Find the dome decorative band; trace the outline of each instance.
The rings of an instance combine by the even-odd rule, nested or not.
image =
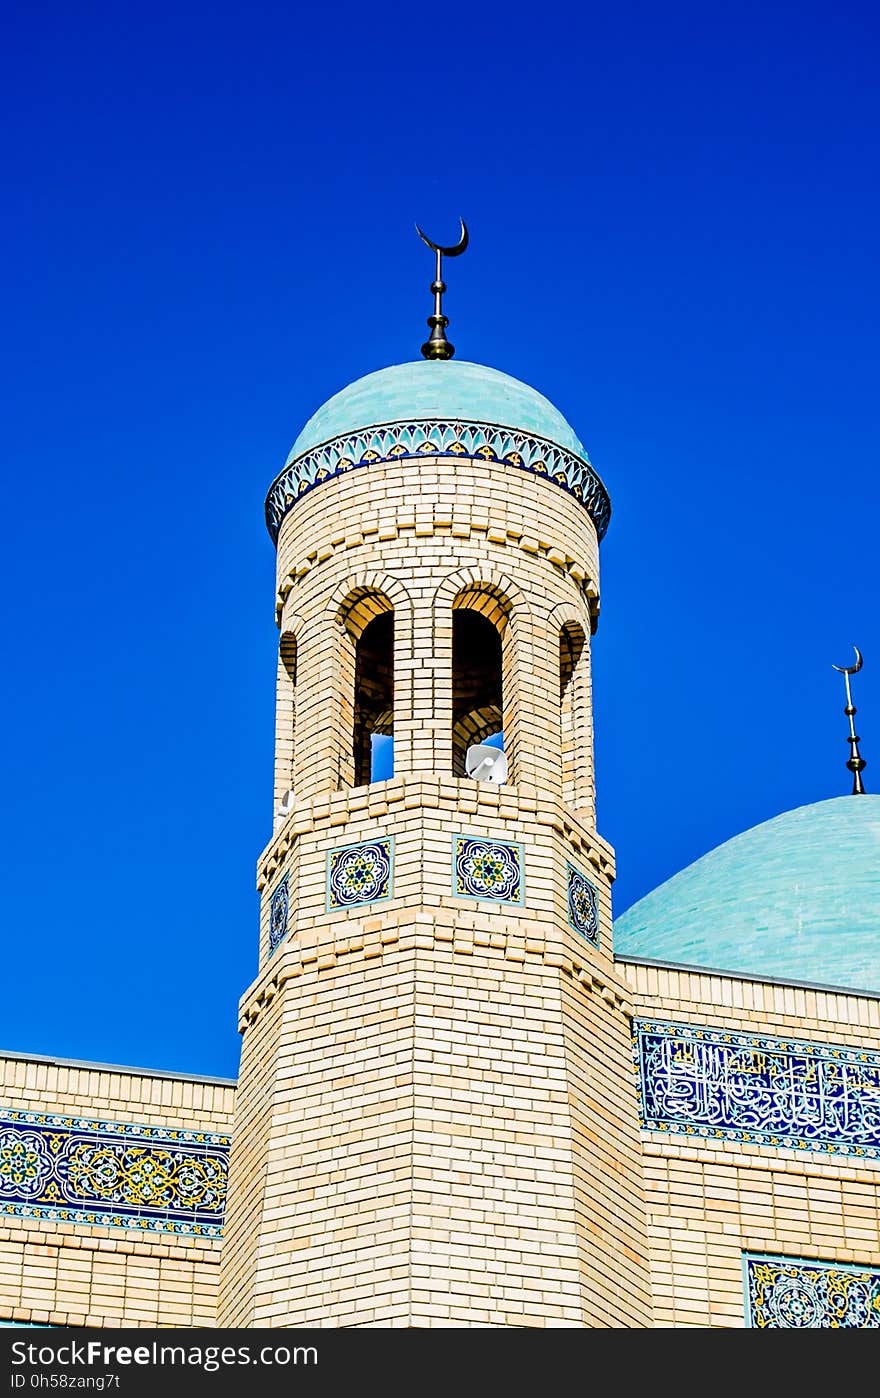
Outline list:
[[[601,541],[607,529],[611,511],[609,495],[589,461],[539,436],[490,423],[429,421],[421,420],[382,424],[331,439],[288,462],[270,488],[266,502],[266,521],[272,540],[276,543],[282,520],[298,499],[315,487],[344,472],[384,462],[439,455],[475,458],[508,465],[539,475],[570,493],[588,511]]]

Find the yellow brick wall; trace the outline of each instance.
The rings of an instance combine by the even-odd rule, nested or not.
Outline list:
[[[253,1006],[250,1013],[250,1027],[243,1040],[239,1082],[235,1107],[234,1155],[231,1159],[230,1179],[223,1239],[224,1265],[220,1278],[217,1302],[219,1325],[249,1327],[256,1325],[253,1277],[261,1244],[264,1200],[274,1117],[280,1019],[277,1015],[258,1013],[260,1006]],[[273,993],[271,984],[265,988],[270,1005]]]
[[[711,1142],[653,1131],[642,1133],[655,1322],[658,1326],[739,1328],[744,1325],[742,1253],[746,1251],[880,1267],[880,1172],[876,1163],[822,1157],[819,1152],[745,1145],[734,1141]],[[826,1044],[880,1049],[880,1001],[873,998],[620,962],[619,969],[632,989],[636,1016],[678,1023],[717,1027]]]
[[[0,1213],[0,1318],[26,1323],[83,1326],[210,1326],[215,1323],[220,1244],[217,1240],[11,1217]],[[26,1110],[124,1123],[198,1129],[227,1134],[231,1123],[234,1086],[224,1082],[142,1074],[131,1070],[6,1055],[0,1057],[0,1112]]]
[[[653,1324],[640,1137],[630,1086],[630,1029],[632,1014],[625,983],[610,975],[607,980],[592,980],[589,993],[584,997],[585,977],[582,973],[562,981],[564,1046],[568,1067],[573,1139],[573,1158],[579,1255],[584,1283],[584,1326],[646,1328]]]
[[[515,936],[488,925],[468,927],[426,912],[379,919],[357,949],[290,947],[273,968],[274,994],[264,982],[246,1011],[250,1035],[264,1016],[282,1021],[274,1066],[272,1139],[263,1190],[263,1216],[253,1277],[254,1299],[220,1311],[223,1324],[342,1326],[408,1325],[613,1326],[643,1323],[650,1310],[645,1261],[644,1211],[633,1115],[627,1115],[619,1073],[628,1069],[628,1024],[612,985],[556,950],[526,952]],[[241,1275],[240,1258],[230,1249],[222,1264]]]
[[[295,871],[290,936],[268,961],[241,1005],[245,1042],[235,1132],[253,1136],[245,1124],[251,1101],[273,1102],[268,1167],[259,1179],[234,1160],[220,1321],[228,1325],[401,1325],[612,1326],[645,1324],[650,1310],[639,1152],[631,1074],[626,993],[609,954],[611,850],[562,803],[515,789],[448,779],[400,778],[368,788],[337,792],[298,807],[260,860],[259,882],[268,895],[282,873]],[[451,894],[452,831],[516,840],[524,849],[525,899],[522,907],[466,902]],[[372,908],[325,911],[326,850],[391,833],[395,841],[394,897]],[[565,865],[571,859],[600,890],[602,946],[593,949],[567,925]],[[232,1236],[252,1230],[254,1188],[264,1190],[259,1245],[250,1252],[251,1298]]]

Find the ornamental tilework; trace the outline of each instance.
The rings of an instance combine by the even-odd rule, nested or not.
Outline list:
[[[455,896],[515,904],[523,904],[523,854],[521,844],[457,834],[453,838],[453,889]]]
[[[608,492],[588,461],[542,437],[494,424],[473,422],[399,421],[375,426],[329,440],[288,462],[270,488],[266,502],[266,520],[272,540],[276,543],[281,522],[294,503],[311,489],[340,474],[377,463],[436,455],[469,457],[499,462],[542,476],[575,497],[592,517],[600,542],[608,527],[611,510]]]
[[[15,1111],[0,1115],[0,1218],[7,1216],[220,1238],[222,1230],[230,1137],[210,1132],[111,1122],[28,1111]]]
[[[271,956],[286,936],[288,931],[289,909],[290,901],[288,876],[286,873],[272,894],[270,909],[269,936],[269,955]]]
[[[634,1027],[633,1059],[639,1077],[642,1128],[711,1139],[729,1139],[756,1145],[814,1151],[855,1159],[880,1159],[880,1053],[701,1027],[636,1020]]]
[[[392,837],[383,838],[333,849],[328,853],[327,876],[327,909],[331,911],[382,901],[391,897],[392,881]]]
[[[567,894],[568,920],[573,929],[595,946],[599,946],[599,928],[597,890],[591,882],[569,862],[566,866],[567,872]]]
[[[880,1271],[842,1264],[744,1253],[743,1261],[746,1326],[757,1328],[880,1328]]]

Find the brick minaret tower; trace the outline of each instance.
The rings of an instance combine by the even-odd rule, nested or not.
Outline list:
[[[569,424],[542,395],[493,369],[433,356],[370,374],[330,399],[306,425],[268,495],[267,518],[278,556],[276,613],[279,629],[274,835],[257,866],[262,905],[259,973],[241,1001],[242,1050],[218,1316],[220,1326],[644,1326],[650,1324],[636,1094],[631,1063],[628,992],[612,960],[610,892],[614,855],[595,830],[589,645],[598,615],[598,544],[609,519],[608,497]],[[466,772],[467,750],[502,733],[508,775],[485,765],[475,779]]]

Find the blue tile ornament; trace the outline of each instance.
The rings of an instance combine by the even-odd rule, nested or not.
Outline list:
[[[457,834],[453,838],[453,889],[455,896],[513,904],[523,904],[523,859],[522,846],[514,842]]]
[[[633,1021],[633,1057],[639,1085],[642,1128],[711,1140],[728,1139],[753,1145],[813,1151],[854,1161],[880,1159],[880,1053],[864,1049],[780,1039],[759,1034],[653,1021]]]
[[[746,1326],[757,1328],[880,1328],[880,1271],[848,1264],[755,1254],[744,1254],[743,1262]]]
[[[221,1237],[227,1182],[230,1137],[216,1133],[78,1118],[25,1110],[0,1114],[0,1216],[211,1237]]]
[[[269,938],[269,954],[272,955],[282,941],[287,936],[290,905],[289,885],[288,876],[286,873],[272,894],[270,909]]]
[[[331,850],[328,855],[327,876],[327,908],[331,911],[373,903],[390,897],[392,885],[392,837],[384,837]]]
[[[598,895],[595,886],[571,864],[567,862],[567,888],[568,920],[573,929],[595,946],[599,945]]]

